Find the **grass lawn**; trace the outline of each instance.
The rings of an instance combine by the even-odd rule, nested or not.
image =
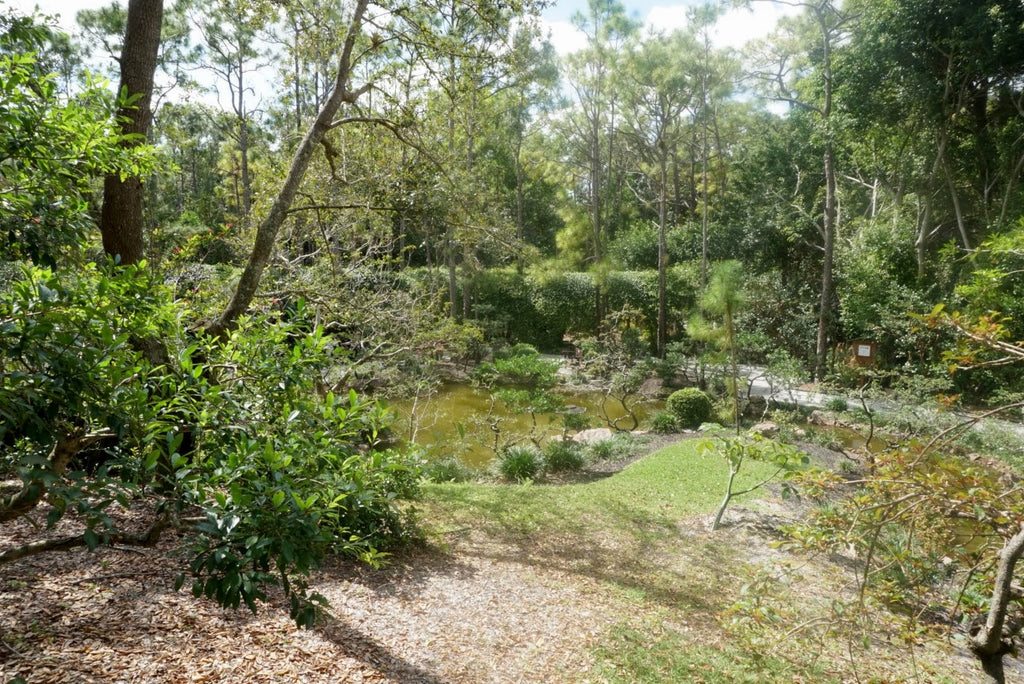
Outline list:
[[[844,681],[849,673],[841,666],[843,644],[835,645],[840,651],[798,661],[755,654],[740,639],[723,628],[722,613],[740,598],[741,586],[750,579],[747,564],[778,563],[780,557],[764,539],[736,526],[709,533],[710,521],[723,496],[729,468],[723,456],[699,450],[699,440],[687,440],[644,457],[611,476],[584,484],[558,485],[433,484],[425,487],[422,515],[435,539],[474,538],[473,544],[493,545],[497,552],[533,568],[556,570],[598,581],[603,599],[617,602],[621,620],[609,628],[598,647],[593,648],[595,681],[609,682],[679,682]],[[771,474],[770,465],[747,460],[733,488],[739,491]],[[889,656],[870,673],[889,678],[904,665]],[[763,489],[733,500],[731,507],[747,505],[769,494]],[[951,681],[931,672],[926,681]]]

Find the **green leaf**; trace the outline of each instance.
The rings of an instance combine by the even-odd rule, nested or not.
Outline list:
[[[83,534],[84,540],[89,551],[94,551],[98,546],[100,542],[100,539],[92,529],[86,529]]]

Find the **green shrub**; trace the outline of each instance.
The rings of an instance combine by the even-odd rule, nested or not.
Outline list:
[[[595,461],[623,459],[631,457],[641,447],[639,441],[632,435],[628,433],[619,433],[611,438],[592,443],[586,449],[589,453],[591,459]]]
[[[591,417],[585,412],[575,413],[567,412],[562,414],[562,425],[565,432],[573,431],[578,432],[588,429],[591,425]]]
[[[497,350],[494,354],[494,360],[506,360],[521,357],[526,357],[531,358],[539,356],[537,348],[530,344],[526,343],[518,343],[512,346]]]
[[[675,416],[681,427],[688,429],[696,429],[711,416],[712,408],[712,401],[706,393],[696,388],[684,388],[671,394],[666,403],[666,409]]]
[[[511,447],[502,453],[498,464],[501,475],[506,479],[521,482],[534,478],[540,470],[541,460],[536,450],[528,447]]]
[[[456,456],[449,456],[442,459],[428,463],[425,468],[426,477],[431,481],[437,483],[456,482],[464,482],[471,479],[470,469]]]
[[[560,472],[574,472],[582,469],[584,462],[581,445],[575,442],[558,440],[548,442],[543,449],[543,461],[545,471],[553,473]]]
[[[498,345],[519,342],[526,342],[543,349],[556,349],[561,340],[562,332],[550,328],[536,308],[532,298],[532,289],[525,276],[512,269],[490,268],[474,273],[471,285],[473,293],[473,317],[486,332],[489,340]]]
[[[557,331],[559,340],[565,332],[580,333],[593,332],[597,324],[595,317],[596,288],[593,275],[589,273],[567,273],[531,279],[533,302],[548,329]]]
[[[607,460],[613,457],[616,453],[616,449],[617,445],[615,440],[609,439],[591,443],[588,448],[594,460]]]
[[[651,418],[651,430],[656,433],[665,434],[674,433],[679,431],[679,422],[675,415],[668,411],[660,411]]]
[[[848,410],[848,403],[846,399],[841,397],[832,397],[825,402],[824,407],[827,410],[838,413],[844,412]]]

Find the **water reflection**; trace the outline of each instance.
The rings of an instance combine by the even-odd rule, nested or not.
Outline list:
[[[482,466],[494,458],[496,444],[500,445],[512,438],[523,439],[534,429],[531,415],[509,412],[500,400],[492,400],[488,392],[463,383],[453,383],[442,386],[435,394],[389,403],[398,420],[397,434],[426,448],[433,458],[455,455],[471,466]],[[606,394],[599,391],[568,390],[558,389],[569,409],[587,416],[591,427],[606,427],[605,414],[612,420],[623,418],[628,413],[617,399],[610,398],[602,404]],[[562,435],[562,416],[558,414],[537,415],[536,432],[544,436]],[[634,397],[628,401],[640,420],[644,421],[665,406],[661,400],[639,400]]]

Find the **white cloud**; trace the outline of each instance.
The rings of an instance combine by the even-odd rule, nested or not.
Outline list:
[[[774,29],[780,18],[797,14],[802,11],[802,7],[766,2],[754,2],[749,8],[738,7],[730,8],[717,22],[713,35],[714,44],[718,47],[742,48],[748,41],[765,37]]]
[[[720,17],[711,35],[715,46],[721,48],[740,48],[749,41],[767,36],[774,28],[781,17],[798,13],[802,8],[771,2],[754,2],[748,7],[732,7]],[[645,29],[651,33],[657,32],[668,33],[686,26],[688,9],[693,5],[680,3],[669,5],[654,5],[648,12],[644,20]],[[551,41],[559,55],[565,55],[576,51],[586,46],[586,37],[566,21],[544,21],[545,26],[551,31]]]
[[[679,4],[668,6],[653,6],[645,19],[645,28],[652,33],[658,32],[667,34],[686,26],[688,6]]]
[[[577,51],[586,46],[586,38],[584,34],[567,21],[543,21],[544,26],[550,34],[550,40],[558,55],[563,56]]]

